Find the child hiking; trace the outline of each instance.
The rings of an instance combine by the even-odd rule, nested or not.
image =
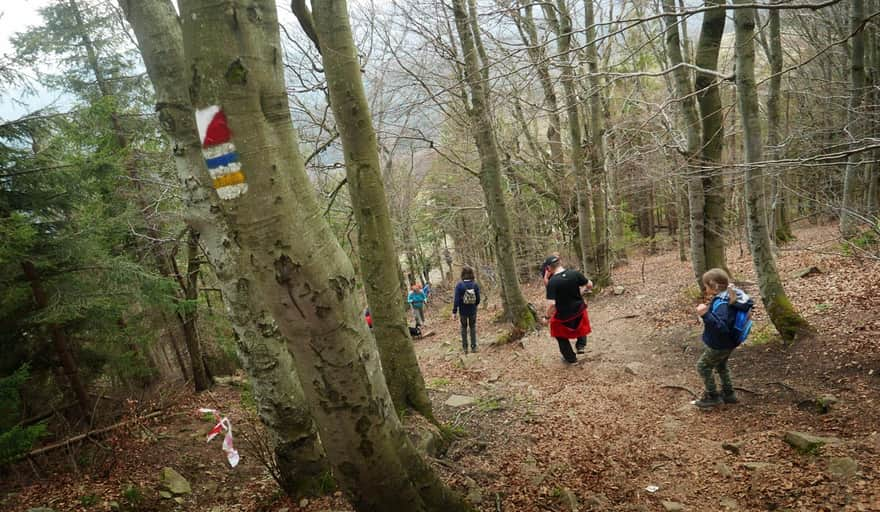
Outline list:
[[[479,286],[475,281],[474,270],[468,267],[464,267],[461,272],[461,280],[456,284],[454,295],[454,303],[452,313],[454,319],[460,313],[461,337],[463,353],[468,354],[468,330],[470,333],[470,349],[472,353],[477,352],[476,323],[477,307],[480,303],[481,299]]]
[[[415,321],[417,327],[425,325],[424,309],[427,298],[418,284],[413,284],[407,297],[407,301],[410,305],[412,309]]]
[[[717,268],[707,271],[701,278],[707,293],[714,294],[709,304],[699,304],[695,310],[705,324],[702,338],[705,348],[697,364],[697,369],[704,382],[705,390],[701,398],[692,403],[700,408],[707,409],[725,403],[731,404],[738,403],[728,365],[729,357],[747,336],[750,323],[747,316],[754,303],[749,296],[732,285],[726,271]],[[721,381],[721,392],[719,395],[714,376],[716,371]]]

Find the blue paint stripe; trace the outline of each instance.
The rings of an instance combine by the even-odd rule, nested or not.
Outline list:
[[[206,160],[207,167],[211,169],[227,165],[234,162],[238,162],[238,153],[233,151],[229,153],[221,155],[217,157]]]

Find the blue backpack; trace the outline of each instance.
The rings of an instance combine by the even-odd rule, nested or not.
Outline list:
[[[733,311],[735,316],[732,328],[732,338],[736,341],[738,345],[743,344],[747,339],[753,325],[750,315],[751,310],[754,304],[750,299],[746,303],[737,302],[729,305],[729,309]],[[712,312],[715,312],[722,303],[728,303],[727,299],[720,297],[716,297],[712,305]]]

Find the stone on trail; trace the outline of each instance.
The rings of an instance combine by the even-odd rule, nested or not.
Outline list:
[[[816,403],[819,414],[825,414],[829,413],[832,408],[838,401],[837,397],[833,395],[829,394],[825,394],[816,398]]]
[[[720,504],[723,509],[733,511],[738,510],[739,506],[737,501],[735,499],[724,497],[720,499]]]
[[[625,287],[621,286],[618,285],[613,288],[613,293],[618,296],[622,295],[625,291]]]
[[[447,406],[454,407],[461,407],[474,404],[477,400],[473,397],[453,394],[445,403]]]
[[[164,467],[161,472],[159,479],[162,487],[171,493],[175,495],[190,494],[192,491],[190,484],[185,478],[176,471],[169,467]]]
[[[162,497],[164,499],[170,499],[174,496],[168,491],[164,490],[160,490],[159,493],[160,497]]]
[[[828,472],[837,479],[844,480],[851,478],[858,472],[858,465],[856,461],[849,457],[831,457],[828,462]]]
[[[26,511],[29,512],[55,512],[55,510],[51,508],[47,507],[36,507],[34,508],[30,508]]]
[[[840,439],[833,437],[826,437],[816,436],[811,434],[793,431],[788,431],[784,437],[784,441],[801,452],[804,453],[817,453],[825,444],[835,444],[840,443]]]
[[[642,371],[644,367],[644,364],[639,362],[631,362],[624,365],[624,371],[628,374],[635,376],[639,375]]]
[[[735,455],[740,455],[743,442],[729,441],[721,444],[721,448]]]
[[[732,468],[723,462],[718,461],[714,466],[715,471],[722,476],[727,478],[732,477],[734,473]]]
[[[683,504],[677,502],[669,501],[661,501],[661,504],[666,512],[683,512],[685,509]]]
[[[761,462],[746,462],[742,464],[747,470],[754,471],[758,471],[774,467],[775,465],[771,463]]]
[[[808,266],[810,267],[805,267],[795,271],[792,275],[793,278],[804,278],[813,275],[823,273],[818,267],[814,266]]]

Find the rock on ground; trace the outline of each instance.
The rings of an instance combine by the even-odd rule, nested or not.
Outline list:
[[[819,451],[821,447],[827,444],[836,444],[840,442],[840,439],[833,437],[823,437],[796,431],[790,431],[785,434],[784,438],[785,442],[803,453],[814,453]]]
[[[828,472],[833,476],[839,479],[847,479],[855,476],[858,471],[858,465],[856,461],[849,457],[833,457],[829,459],[828,466]]]
[[[677,502],[669,501],[662,501],[661,504],[666,512],[682,512],[685,510],[683,504]]]
[[[461,407],[474,404],[477,400],[473,397],[461,395],[457,395],[453,394],[445,403],[447,406],[454,407]]]
[[[192,491],[190,484],[182,475],[169,466],[162,469],[159,479],[161,486],[168,491],[175,495],[190,494]]]

